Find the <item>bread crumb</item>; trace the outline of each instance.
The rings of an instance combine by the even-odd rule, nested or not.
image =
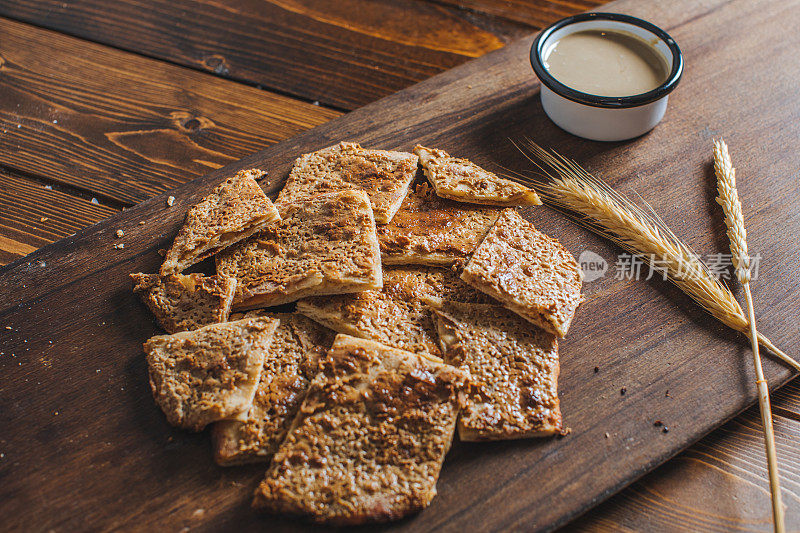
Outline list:
[[[120,229],[118,229],[117,231],[116,229],[115,236],[118,238],[122,238],[124,235],[124,231]]]
[[[138,224],[141,225],[145,225],[146,222],[142,220],[141,222],[140,220]]]
[[[96,197],[95,199],[94,197],[92,198],[91,199],[91,203],[97,205],[99,205],[99,202]]]
[[[119,244],[115,244],[112,246],[116,249],[124,249],[124,243],[117,243]]]
[[[606,433],[604,434],[606,439],[610,438],[610,434],[608,432],[604,432]]]
[[[40,220],[40,222],[45,222],[49,220],[49,218],[47,217],[41,217]]]
[[[166,201],[167,206],[173,206],[175,201],[175,197],[173,196],[169,196]]]
[[[205,509],[201,508],[197,508],[192,514],[192,518],[202,518],[205,514]]]

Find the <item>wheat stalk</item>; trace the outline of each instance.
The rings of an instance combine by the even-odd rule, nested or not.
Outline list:
[[[757,381],[758,397],[761,416],[764,428],[766,451],[772,500],[773,522],[775,531],[781,533],[785,530],[779,482],[777,459],[768,387],[764,377],[759,352],[759,346],[756,340],[756,328],[750,284],[751,279],[750,262],[747,246],[747,237],[742,213],[742,209],[736,186],[735,171],[732,165],[726,143],[721,139],[714,142],[714,166],[717,179],[718,202],[723,208],[732,255],[737,277],[744,289],[748,311],[750,335]]]
[[[528,139],[523,146],[515,145],[548,179],[539,180],[518,174],[519,178],[532,183],[544,201],[565,210],[587,228],[611,240],[632,253],[639,255],[652,267],[665,270],[670,281],[712,315],[726,325],[747,335],[751,334],[748,319],[734,296],[709,270],[699,257],[669,229],[654,212],[647,213],[599,179],[593,176],[575,162],[545,150]],[[795,370],[800,371],[800,364],[779,349],[766,336],[756,333],[758,342]]]

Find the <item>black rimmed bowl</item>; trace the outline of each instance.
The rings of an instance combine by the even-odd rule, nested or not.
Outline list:
[[[585,13],[560,20],[542,31],[533,43],[530,53],[532,67],[541,82],[541,99],[544,110],[553,122],[568,132],[587,139],[602,141],[620,141],[640,136],[649,131],[660,122],[666,111],[669,93],[675,89],[683,73],[683,57],[677,44],[665,31],[649,22],[628,15],[612,13]],[[569,34],[587,30],[623,31],[634,35],[650,43],[671,68],[666,80],[656,88],[646,93],[619,97],[602,96],[585,93],[568,87],[552,76],[545,66],[545,59],[558,41]]]

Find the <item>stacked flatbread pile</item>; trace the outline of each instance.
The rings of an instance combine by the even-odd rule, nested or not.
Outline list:
[[[554,435],[563,430],[556,383],[559,371],[557,339],[565,336],[581,299],[581,273],[572,255],[555,240],[537,231],[513,207],[541,204],[535,192],[440,150],[416,146],[413,153],[367,150],[350,142],[299,157],[274,205],[256,183],[260,170],[241,171],[190,210],[158,274],[133,274],[135,289],[169,335],[156,336],[144,343],[154,397],[172,425],[198,432],[211,424],[216,461],[221,465],[268,462],[267,475],[256,491],[253,506],[259,510],[297,514],[330,524],[351,524],[396,519],[426,507],[434,497],[440,468],[456,431],[464,441],[507,439]],[[213,255],[216,275],[182,274],[186,268]],[[291,312],[264,309],[296,302]]]

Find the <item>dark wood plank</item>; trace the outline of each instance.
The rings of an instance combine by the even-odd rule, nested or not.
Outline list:
[[[211,0],[124,0],[111,3],[101,0],[66,2],[59,0],[12,0],[0,3],[0,14],[127,50],[138,52],[227,77],[260,85],[344,109],[354,109],[503,45],[499,38],[474,26],[447,8],[415,0],[270,0],[215,1]]]
[[[7,264],[28,254],[45,245],[68,236],[84,228],[118,212],[116,208],[100,204],[96,199],[85,198],[60,190],[54,190],[52,186],[5,172],[0,170],[0,264]]]
[[[688,450],[568,526],[563,531],[590,532],[634,531],[773,531],[768,475],[764,453],[763,434],[758,408],[753,408],[699,442]],[[787,531],[797,531],[800,527],[800,474],[797,443],[800,438],[800,422],[779,416],[774,419]],[[774,405],[782,404],[777,397]]]
[[[247,509],[252,489],[264,467],[221,469],[212,464],[207,435],[193,436],[169,429],[149,397],[140,344],[156,327],[128,290],[127,272],[155,270],[161,259],[155,251],[169,242],[189,205],[238,168],[256,165],[272,171],[267,190],[276,191],[296,154],[348,138],[389,149],[426,141],[487,165],[528,168],[508,141],[526,136],[575,158],[622,189],[637,189],[676,231],[703,254],[727,247],[708,166],[711,135],[724,133],[735,154],[752,249],[771,259],[762,263],[755,299],[762,330],[790,354],[800,353],[800,330],[794,310],[800,302],[795,253],[800,216],[790,200],[800,195],[796,169],[800,161],[790,143],[800,135],[800,108],[794,82],[800,74],[798,36],[788,30],[800,24],[798,2],[779,4],[755,0],[732,3],[683,0],[668,6],[621,1],[610,7],[647,18],[669,29],[684,49],[689,67],[664,122],[649,135],[628,143],[602,144],[580,141],[557,130],[543,115],[527,62],[528,38],[212,173],[175,191],[176,204],[170,209],[159,196],[1,270],[0,321],[12,329],[1,331],[0,425],[7,429],[0,441],[0,512],[11,519],[10,527],[82,529],[119,527],[289,529],[298,525],[279,517],[255,518]],[[572,433],[563,439],[456,445],[448,457],[432,508],[393,528],[461,530],[510,529],[540,530],[556,527],[627,485],[748,406],[756,399],[746,340],[713,321],[673,287],[659,281],[621,282],[610,276],[586,285],[587,302],[582,306],[569,337],[562,344],[562,406]],[[541,207],[527,214],[542,230],[559,238],[575,255],[588,248],[612,260],[619,250],[580,228],[556,212]],[[764,369],[773,387],[791,377],[787,369],[767,359]],[[114,229],[126,231],[126,249],[108,252]],[[781,69],[755,60],[754,54],[768,54]],[[656,417],[669,424],[669,434],[651,424]],[[729,32],[746,19],[747,34]],[[743,102],[742,86],[750,88]]]
[[[339,116],[339,112],[158,61],[0,18],[0,164],[83,190],[92,195],[130,205],[188,181],[274,143]]]
[[[429,0],[439,3],[473,11],[479,13],[491,15],[526,24],[534,28],[540,29],[562,18],[581,12],[590,10],[607,3],[603,0]]]

